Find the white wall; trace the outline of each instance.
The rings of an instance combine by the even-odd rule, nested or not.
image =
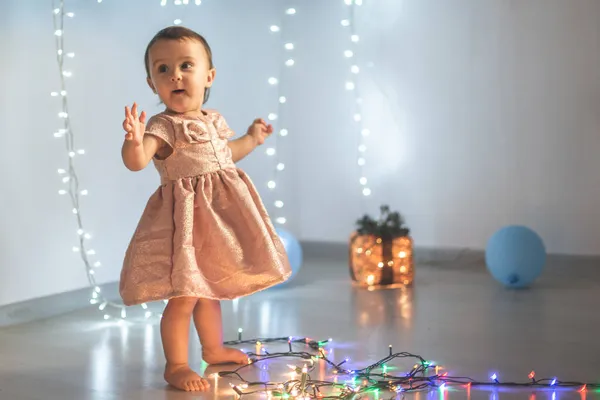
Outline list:
[[[599,119],[600,59],[600,2],[593,0],[455,0],[448,2],[429,0],[366,0],[359,15],[359,30],[364,47],[360,62],[373,61],[360,84],[367,105],[363,116],[370,129],[367,175],[372,183],[373,195],[365,204],[359,193],[355,129],[350,110],[353,100],[344,89],[348,62],[341,56],[349,40],[339,21],[347,11],[342,0],[292,2],[299,10],[285,34],[297,45],[296,64],[282,83],[289,101],[283,119],[292,134],[281,144],[287,180],[280,181],[290,229],[303,240],[345,241],[359,215],[387,202],[405,215],[420,246],[483,248],[490,233],[507,223],[529,224],[542,235],[551,253],[600,254],[600,223],[596,206],[600,203]],[[151,168],[138,174],[126,171],[120,160],[123,106],[137,100],[149,113],[158,111],[157,101],[145,85],[142,56],[147,42],[156,31],[176,19],[206,35],[216,56],[217,78],[209,106],[220,109],[240,134],[255,116],[265,116],[276,104],[276,93],[265,82],[277,70],[279,40],[267,27],[280,21],[285,2],[275,0],[249,3],[238,0],[204,1],[202,6],[160,7],[158,0],[103,1],[67,0],[77,17],[66,26],[65,41],[76,56],[68,65],[75,75],[68,81],[71,113],[78,144],[88,152],[76,162],[82,184],[90,193],[81,206],[85,225],[94,235],[92,244],[104,266],[98,273],[100,283],[117,280],[123,253],[149,195],[157,186],[157,175]],[[0,305],[84,287],[87,282],[82,264],[71,250],[77,239],[75,222],[66,198],[55,194],[61,185],[56,169],[66,164],[65,146],[51,135],[58,126],[59,103],[48,95],[58,84],[50,4],[42,8],[37,1],[8,0],[0,16],[1,47],[0,80],[0,126],[4,147],[2,183],[0,254]],[[273,199],[264,187],[272,168],[262,149],[240,164],[249,172],[269,205]]]

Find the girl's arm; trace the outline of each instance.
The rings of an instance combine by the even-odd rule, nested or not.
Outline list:
[[[145,168],[154,156],[161,148],[164,142],[160,139],[151,135],[144,135],[142,142],[138,143],[132,140],[125,140],[122,147],[122,158],[125,165],[130,171],[139,171]]]
[[[258,146],[263,144],[266,138],[272,134],[273,130],[272,125],[268,124],[262,119],[259,118],[254,120],[248,129],[247,134],[238,139],[228,142],[228,144],[231,150],[233,161],[237,162],[245,157]]]
[[[235,164],[236,163],[247,156],[251,152],[258,146],[258,142],[252,135],[247,134],[239,138],[228,142],[228,145],[232,153],[232,158]]]

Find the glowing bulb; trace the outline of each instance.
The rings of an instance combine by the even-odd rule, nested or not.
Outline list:
[[[345,57],[349,58],[353,57],[353,52],[350,50],[345,50],[344,53]]]
[[[383,268],[384,264],[383,262],[379,262],[378,265],[379,268]]]
[[[62,169],[59,169],[57,170],[58,174],[62,174],[66,173],[66,170]]]
[[[495,381],[497,380],[497,374],[494,373],[490,378]]]
[[[201,5],[202,1],[200,0],[195,0],[195,4],[197,5]]]
[[[68,153],[69,157],[73,158],[75,156],[75,152],[72,151]]]
[[[85,232],[81,229],[78,229],[77,231],[78,235],[81,235]]]
[[[69,52],[71,53],[67,53],[67,57],[72,58],[74,58],[75,57],[75,53],[73,52]]]
[[[79,155],[83,155],[85,154],[85,150],[84,149],[81,149],[77,150],[77,152]]]
[[[557,380],[555,377],[550,384],[552,386],[554,386],[556,384]]]
[[[535,376],[535,371],[531,371],[528,376],[528,378],[533,380]]]
[[[362,190],[364,196],[369,196],[371,194],[371,190],[368,188],[364,188],[363,191]]]
[[[270,31],[273,32],[279,32],[280,30],[280,28],[278,26],[274,25],[273,25],[270,27]]]
[[[51,96],[54,97],[58,96],[58,92],[51,92]]]
[[[63,71],[63,76],[67,77],[71,77],[72,76],[72,72],[70,71]]]
[[[64,195],[68,192],[66,190],[62,189],[58,191],[59,195]]]
[[[277,114],[273,113],[271,113],[268,115],[268,119],[272,121],[272,120],[276,120],[278,118]]]
[[[361,177],[359,181],[361,185],[366,185],[367,183],[367,178],[365,177]]]
[[[290,42],[291,43],[286,43],[284,46],[286,50],[293,50],[294,48],[294,44]]]
[[[124,307],[121,311],[121,318],[124,318],[122,319],[126,318],[126,311]]]
[[[273,77],[271,77],[268,79],[268,83],[272,85],[276,85],[278,82],[277,78]]]
[[[275,201],[274,205],[278,208],[282,208],[284,205],[283,201],[279,200]]]
[[[70,12],[66,14],[68,17],[72,18],[76,15],[72,12]]]
[[[289,132],[288,131],[287,129],[281,129],[279,133],[282,137],[283,137],[287,136]]]
[[[99,310],[102,311],[106,308],[107,304],[107,302],[103,302],[99,307]]]
[[[78,214],[78,209],[77,208],[73,208],[72,211],[73,214]]]
[[[370,135],[370,131],[367,129],[362,129],[361,133],[363,137],[364,136],[365,137]]]
[[[294,65],[295,63],[296,62],[292,59],[288,59],[285,63],[286,66],[290,67]]]
[[[361,157],[361,158],[358,159],[358,165],[360,166],[364,166],[366,163],[365,159]]]
[[[294,8],[290,8],[286,10],[286,14],[288,15],[292,15],[296,14],[296,9]]]
[[[74,252],[79,252],[79,248],[77,247],[73,247],[72,250]]]
[[[58,115],[60,118],[67,118],[68,116],[69,115],[65,112],[59,112]]]
[[[359,6],[363,5],[362,4],[362,0],[355,0],[355,4]]]
[[[89,233],[85,233],[84,236],[84,238],[89,240],[90,238],[91,240],[91,235]]]
[[[350,21],[347,19],[343,19],[345,20],[341,20],[341,25],[345,27],[349,26],[350,25]]]
[[[279,98],[279,102],[282,104],[286,103],[287,100],[285,96],[280,96]]]
[[[364,144],[360,144],[362,145],[359,145],[358,150],[360,152],[365,152],[366,150],[366,146]]]
[[[277,186],[276,185],[275,181],[269,181],[267,185],[269,187],[267,188],[273,189]]]
[[[406,256],[406,252],[402,251],[401,250],[398,254],[399,257],[401,258],[405,258]]]
[[[64,90],[63,90],[60,92],[61,96],[66,96],[67,94],[68,93]]]
[[[60,30],[57,30],[54,32],[55,36],[60,36],[58,37],[62,36],[63,32],[63,31],[59,29]]]
[[[354,42],[358,42],[359,40],[359,36],[355,34],[354,33],[351,37],[351,41]]]
[[[60,10],[59,8],[56,8],[53,10],[54,14],[59,14]]]
[[[107,320],[111,317],[107,314],[105,314],[104,317],[105,320]]]
[[[354,82],[349,81],[347,82],[346,82],[345,86],[346,90],[353,90],[355,89],[355,85]]]
[[[175,19],[174,22],[175,25],[178,25],[182,23],[182,20],[180,19]]]
[[[357,74],[358,74],[360,70],[358,66],[357,65],[353,65],[352,67],[351,65],[351,72]]]
[[[88,190],[82,190],[81,189],[80,194],[84,196],[88,195]]]
[[[95,250],[92,249],[86,252],[88,253],[86,254],[90,255],[94,255],[96,254]]]
[[[145,312],[145,317],[147,318],[151,318],[150,317],[152,314],[152,312],[148,311]]]
[[[94,263],[93,266],[95,267],[99,267],[101,266],[101,262],[98,261]]]
[[[164,6],[162,7],[166,6],[167,2],[167,0],[161,0],[161,6]]]
[[[283,171],[285,167],[286,166],[282,163],[278,163],[277,167],[276,167],[278,171]]]
[[[268,156],[272,156],[275,155],[276,151],[275,148],[267,148],[266,153]]]
[[[276,219],[276,222],[280,224],[285,224],[287,220],[286,219],[285,217],[280,217]]]

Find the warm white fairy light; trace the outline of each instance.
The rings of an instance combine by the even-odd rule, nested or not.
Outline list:
[[[363,126],[362,105],[362,100],[358,86],[358,77],[360,70],[355,55],[360,38],[356,31],[355,16],[357,11],[356,6],[362,6],[362,0],[343,0],[348,7],[348,18],[342,19],[341,22],[342,27],[350,29],[348,46],[344,52],[344,57],[351,61],[348,77],[345,84],[345,89],[352,92],[355,97],[355,104],[356,110],[353,115],[353,121],[360,125],[359,131],[359,143],[357,149],[357,162],[359,169],[359,182],[363,196],[370,196],[372,192],[368,186],[367,188],[368,181],[365,175],[364,168],[367,162],[365,156],[367,149],[365,142],[365,138],[371,134],[369,130]]]
[[[268,83],[277,88],[277,111],[269,113],[267,117],[269,121],[278,121],[278,125],[282,125],[280,116],[283,115],[283,106],[288,104],[288,97],[282,94],[285,89],[281,84],[282,78],[287,68],[295,67],[296,61],[292,56],[295,49],[295,44],[288,39],[283,37],[288,31],[284,29],[288,18],[297,14],[297,9],[294,7],[286,7],[280,24],[276,25],[274,24],[269,27],[270,33],[279,33],[281,41],[281,63],[285,68],[279,67],[277,70],[280,76],[273,76],[268,78]],[[277,180],[285,167],[284,163],[279,160],[281,153],[278,148],[279,143],[278,139],[287,137],[289,133],[288,129],[277,125],[274,130],[279,134],[273,134],[271,147],[266,150],[266,155],[274,159],[271,179],[267,183],[267,187],[270,189],[274,196],[278,196],[277,185]],[[274,221],[281,225],[285,224],[288,220],[283,215],[284,202],[280,199],[275,198],[273,202],[275,209],[272,213],[276,215]]]
[[[179,6],[183,5],[185,6],[190,4],[190,0],[174,0],[173,3],[175,6]],[[176,25],[180,25],[184,22],[181,18],[177,18],[173,20],[173,24]],[[160,2],[160,6],[165,7],[170,2],[167,0],[161,0]],[[194,4],[198,6],[202,4],[202,0],[194,0]]]
[[[55,40],[60,82],[60,90],[53,91],[49,94],[56,98],[60,97],[60,110],[57,115],[62,126],[52,134],[55,138],[64,140],[66,145],[67,166],[56,170],[65,187],[58,190],[59,195],[69,195],[72,213],[75,217],[77,225],[76,233],[78,240],[78,245],[71,248],[74,253],[78,253],[84,264],[90,288],[89,304],[98,305],[99,311],[103,311],[108,307],[120,311],[121,318],[125,318],[126,314],[124,305],[112,302],[106,299],[96,282],[94,270],[102,265],[100,261],[96,259],[96,250],[87,247],[92,236],[84,227],[80,204],[80,196],[86,196],[89,191],[79,188],[80,183],[75,164],[77,157],[85,155],[85,150],[75,146],[75,137],[68,109],[68,99],[65,81],[73,76],[73,71],[66,69],[65,63],[76,56],[74,52],[65,52],[64,38],[65,34],[65,17],[74,19],[75,13],[65,11],[65,0],[54,0],[53,16],[53,33]],[[109,319],[112,313],[106,312],[104,318]]]

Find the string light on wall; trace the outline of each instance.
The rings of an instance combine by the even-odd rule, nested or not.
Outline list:
[[[363,0],[343,0],[348,7],[348,18],[341,20],[342,27],[350,30],[349,39],[349,46],[343,53],[344,57],[350,61],[349,66],[348,77],[345,84],[345,89],[354,93],[355,101],[353,119],[357,126],[358,137],[357,152],[357,162],[359,170],[359,177],[358,181],[364,196],[370,196],[372,192],[368,184],[368,180],[365,174],[366,158],[366,139],[371,133],[369,129],[363,125],[362,108],[363,100],[360,95],[358,80],[358,76],[360,72],[356,54],[358,49],[360,38],[356,30],[355,16],[357,7],[363,4]]]
[[[196,0],[192,1],[188,0],[173,0],[173,4],[177,6],[184,5],[188,5],[192,3],[193,3],[198,6],[202,4],[202,0]],[[174,25],[179,25],[183,23],[182,19],[178,18],[173,21]],[[160,0],[160,4],[163,8],[164,7],[168,4],[168,0]]]
[[[286,69],[295,66],[295,61],[292,55],[295,48],[294,43],[284,38],[287,19],[295,15],[297,11],[295,7],[287,7],[285,11],[280,25],[271,25],[269,29],[271,33],[280,35],[280,44],[281,58],[277,76],[272,76],[267,79],[267,83],[271,86],[276,87],[277,99],[276,111],[270,112],[267,117],[270,122],[274,125],[274,131],[277,133],[272,137],[266,150],[266,156],[273,159],[273,167],[270,180],[267,182],[267,186],[271,191],[273,195],[273,205],[277,210],[273,213],[275,216],[275,222],[283,226],[287,221],[283,213],[284,205],[283,200],[279,198],[279,194],[277,182],[280,175],[285,169],[285,165],[280,158],[281,154],[279,146],[280,139],[288,136],[289,130],[282,123],[283,108],[287,103],[288,100],[285,94],[281,83],[285,75]]]
[[[126,318],[126,311],[125,306],[108,300],[104,295],[100,287],[96,282],[95,271],[102,265],[98,258],[95,250],[89,246],[92,236],[90,232],[85,229],[81,209],[81,198],[88,195],[88,190],[80,188],[80,182],[75,163],[76,158],[85,155],[85,150],[75,146],[76,137],[69,112],[66,80],[72,77],[73,73],[67,66],[68,59],[75,58],[75,53],[66,51],[64,43],[65,31],[65,18],[75,18],[74,13],[65,11],[64,0],[57,2],[53,2],[53,21],[57,60],[60,80],[60,86],[59,90],[51,92],[51,96],[60,99],[60,110],[58,114],[60,128],[54,132],[54,138],[64,141],[66,152],[67,166],[57,170],[63,185],[58,192],[60,196],[68,196],[77,225],[76,233],[78,240],[78,244],[72,247],[72,251],[79,254],[84,264],[88,281],[91,289],[90,303],[98,306],[99,310],[105,312],[104,318],[109,319],[111,315],[109,308],[117,312],[121,318]],[[145,315],[148,319],[152,314],[145,303],[140,306],[145,310]]]

